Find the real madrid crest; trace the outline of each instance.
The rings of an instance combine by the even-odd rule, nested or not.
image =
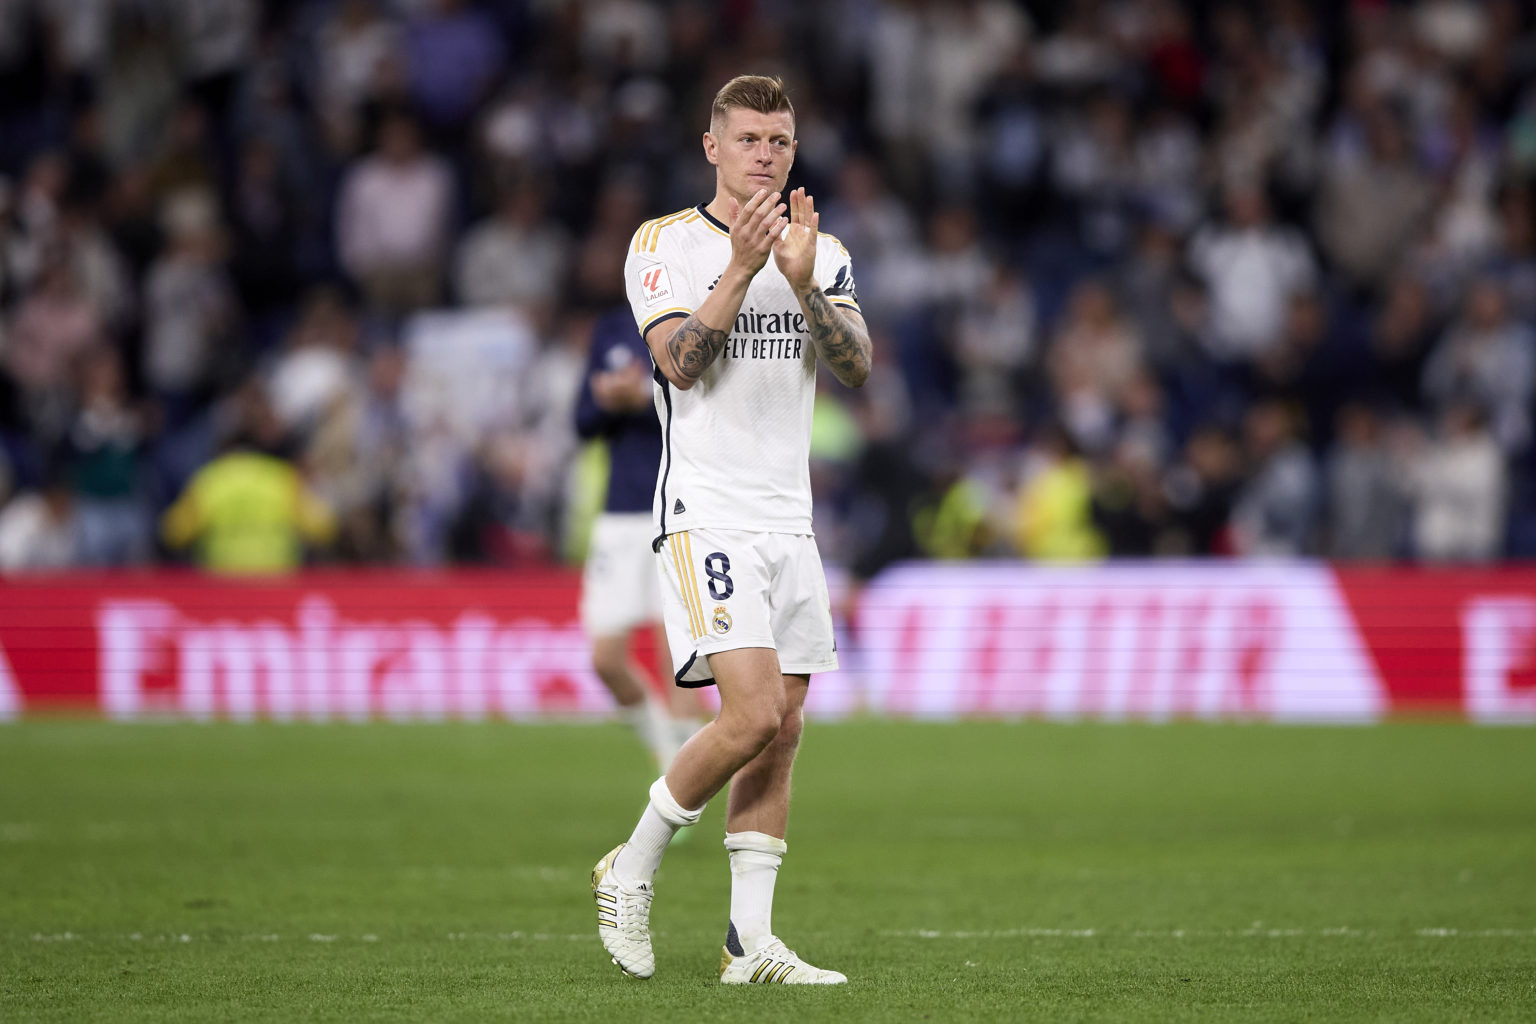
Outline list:
[[[712,622],[714,630],[718,633],[724,634],[730,630],[733,621],[731,616],[724,605],[717,605],[713,611]]]

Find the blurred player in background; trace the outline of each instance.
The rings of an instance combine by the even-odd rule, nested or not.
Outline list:
[[[784,853],[791,771],[803,724],[803,707],[811,674],[838,667],[827,588],[812,532],[809,445],[818,358],[847,386],[860,387],[870,372],[872,346],[855,298],[850,258],[836,238],[820,234],[813,200],[802,189],[783,194],[796,149],[794,112],[777,79],[743,75],[726,84],[716,96],[703,146],[718,183],[712,201],[642,225],[632,241],[624,272],[630,303],[655,364],[654,393],[665,444],[653,504],[666,625],[680,686],[718,686],[721,714],[686,743],[664,776],[651,785],[649,803],[629,840],[601,859],[592,872],[603,946],[625,973],[645,979],[656,970],[648,926],[654,874],[676,829],[695,823],[709,799],[729,782],[726,841],[732,875],[731,909],[719,978],[725,983],[838,984],[845,976],[807,964],[772,933],[773,884]]]
[[[649,673],[631,656],[631,632],[643,626],[657,629],[661,664],[671,666],[661,628],[661,591],[651,547],[654,531],[650,512],[662,450],[662,435],[653,404],[649,354],[626,308],[600,318],[594,329],[586,373],[576,407],[577,432],[584,440],[601,439],[607,443],[610,466],[605,509],[594,524],[582,580],[580,619],[590,644],[594,669],[620,706],[620,714],[651,752],[661,770],[666,771],[680,746],[698,726],[699,707],[692,694],[672,686],[671,713],[649,684]]]

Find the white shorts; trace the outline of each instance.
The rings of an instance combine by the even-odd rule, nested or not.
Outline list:
[[[582,627],[589,637],[624,635],[639,626],[661,620],[661,592],[651,548],[655,530],[650,513],[603,513],[595,522],[583,571],[579,612]]]
[[[668,535],[661,544],[658,555],[663,585],[663,616],[679,686],[696,687],[714,684],[707,656],[723,651],[751,647],[775,648],[784,674],[810,674],[835,670],[838,665],[827,586],[814,536],[748,532],[705,528]]]

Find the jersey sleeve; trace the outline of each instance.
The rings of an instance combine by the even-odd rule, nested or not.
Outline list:
[[[674,237],[655,221],[642,225],[632,240],[625,262],[626,292],[633,316],[642,338],[656,325],[668,320],[684,318],[692,314],[701,300],[694,295],[688,268]]]
[[[843,244],[834,236],[822,233],[817,263],[817,280],[824,293],[833,305],[861,312],[857,297],[850,256]]]

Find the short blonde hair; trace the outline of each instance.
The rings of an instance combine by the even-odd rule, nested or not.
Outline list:
[[[730,109],[741,108],[767,114],[785,112],[794,120],[794,111],[780,78],[754,75],[742,75],[731,79],[717,92],[711,108],[710,131],[718,133],[723,130],[726,117]]]

